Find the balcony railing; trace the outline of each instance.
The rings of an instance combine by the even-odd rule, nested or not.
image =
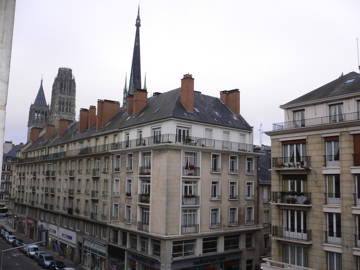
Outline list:
[[[272,200],[274,203],[291,204],[307,205],[311,205],[311,193],[300,192],[296,192],[292,191],[294,192],[272,192]]]
[[[289,228],[276,226],[272,226],[272,234],[274,237],[278,237],[280,238],[297,240],[306,241],[311,241],[311,230],[306,230],[294,228]]]
[[[310,156],[301,156],[296,159],[293,157],[274,157],[272,160],[272,167],[276,169],[283,169],[287,168],[292,169],[305,169],[310,167]]]
[[[149,224],[144,223],[141,221],[139,221],[137,225],[138,230],[142,231],[149,232]]]
[[[290,264],[284,262],[276,261],[269,259],[265,258],[263,259],[265,262],[261,264],[261,269],[266,270],[281,270],[279,269],[286,270],[316,270],[314,269],[306,267]]]
[[[193,233],[198,233],[199,229],[199,224],[194,224],[190,225],[182,225],[181,228],[182,234]]]
[[[199,205],[199,196],[195,195],[186,195],[182,197],[182,205],[191,206],[195,206]]]
[[[335,154],[337,155],[324,155],[324,167],[339,167],[340,163],[339,158],[339,154]]]
[[[150,201],[150,194],[139,194],[139,202],[143,203],[147,203],[147,205]]]
[[[151,166],[141,166],[140,169],[140,171],[139,171],[141,175],[150,175],[151,173]]]
[[[324,232],[325,236],[325,243],[339,245],[341,244],[341,233],[339,232],[332,232],[326,231]]]
[[[94,199],[98,199],[98,191],[94,190],[92,191],[91,192],[91,198]]]
[[[341,194],[339,193],[325,193],[325,204],[340,205],[341,203]]]
[[[200,176],[200,167],[192,166],[194,165],[190,165],[188,166],[184,166],[183,169],[183,176]]]
[[[197,147],[203,149],[226,150],[234,152],[252,152],[254,149],[253,144],[249,144],[229,141],[202,138],[200,137],[188,137],[184,140],[179,141],[175,134],[164,134],[159,136],[154,136],[143,138],[140,144],[136,139],[109,144],[92,147],[86,147],[79,149],[71,150],[64,152],[50,154],[34,157],[27,157],[19,158],[19,163],[32,162],[45,161],[65,158],[66,157],[72,157],[80,155],[85,155],[103,153],[125,149],[134,148],[147,147],[161,144],[172,145],[182,145],[192,147],[192,148]]]
[[[309,127],[319,126],[333,124],[347,122],[358,121],[360,120],[360,116],[359,112],[350,112],[352,113],[347,113],[336,115],[328,116],[313,118],[299,120],[295,120],[286,122],[276,123],[273,124],[273,131],[278,131],[294,129]]]
[[[100,175],[100,170],[98,167],[97,169],[93,169],[92,172],[92,177],[99,177]]]

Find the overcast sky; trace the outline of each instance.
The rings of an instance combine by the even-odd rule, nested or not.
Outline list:
[[[219,96],[219,90],[240,89],[240,112],[254,128],[254,142],[259,143],[259,124],[263,124],[263,131],[271,129],[272,123],[284,121],[280,105],[338,77],[343,72],[357,71],[356,38],[360,36],[360,1],[325,1],[315,0],[289,1],[196,0],[141,0],[141,49],[142,73],[147,75],[147,85],[150,96],[155,91],[163,92],[179,87],[183,73],[191,73],[195,79],[195,88],[205,94]],[[76,105],[77,117],[80,108],[95,104],[98,99],[122,100],[125,72],[129,75],[135,31],[135,22],[138,2],[133,0],[17,0],[8,102],[7,107],[6,139],[17,143],[26,140],[26,133],[29,107],[34,100],[43,75],[46,100],[50,103],[52,83],[59,67],[71,67],[77,83],[77,98]],[[268,143],[268,138],[263,134],[263,142]]]

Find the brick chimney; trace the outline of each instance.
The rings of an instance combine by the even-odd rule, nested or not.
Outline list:
[[[46,140],[52,136],[56,134],[56,129],[54,125],[48,124],[47,124],[45,128],[45,136],[44,136]]]
[[[96,129],[100,129],[120,111],[120,104],[118,101],[106,100],[98,100],[97,114],[96,125]]]
[[[133,109],[134,97],[133,95],[128,95],[127,100],[127,111],[130,115],[131,114],[133,113]]]
[[[80,111],[79,128],[78,126],[79,132],[83,132],[84,130],[88,129],[89,121],[89,110],[85,108],[81,108]]]
[[[37,140],[42,129],[43,128],[32,127],[30,131],[30,134],[29,139],[31,142],[35,142]]]
[[[194,106],[194,80],[191,74],[186,74],[183,77],[182,81],[181,79],[181,88],[180,101],[181,103],[188,112],[193,112]]]
[[[236,114],[240,114],[240,93],[238,89],[234,89],[232,90],[228,90],[220,91],[220,98],[223,102],[224,104],[228,106],[230,110]]]
[[[59,135],[63,135],[66,131],[69,125],[70,125],[74,122],[73,121],[64,119],[60,119],[59,121],[58,128],[58,133]]]
[[[139,89],[134,92],[133,103],[133,114],[136,115],[137,115],[143,110],[147,103],[147,90],[143,89]]]
[[[89,107],[88,120],[88,128],[90,128],[96,126],[96,106],[93,106],[93,105]]]

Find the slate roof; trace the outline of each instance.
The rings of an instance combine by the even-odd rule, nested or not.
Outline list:
[[[16,152],[21,149],[24,145],[23,143],[17,145],[16,146],[15,144],[9,152],[3,155],[3,160],[7,160],[9,158],[16,158]]]
[[[285,108],[294,106],[298,104],[311,102],[324,99],[329,98],[346,95],[356,94],[356,93],[360,94],[360,74],[354,72],[350,72],[349,74],[343,75],[336,79],[314,90],[291,101],[281,106],[281,108]]]
[[[263,145],[260,151],[264,153],[264,155],[261,155],[259,158],[259,170],[258,172],[260,181],[271,181],[271,170],[270,172],[271,166],[271,148],[272,147]]]
[[[103,133],[124,129],[143,124],[147,124],[156,121],[172,118],[216,125],[248,131],[253,129],[242,116],[234,113],[218,98],[202,94],[195,91],[194,113],[187,112],[180,102],[180,88],[179,88],[148,98],[147,104],[141,113],[137,116],[128,114],[125,108],[121,108],[120,112],[101,129],[97,130],[95,128],[91,128],[81,133],[78,132],[78,123],[73,123],[62,136],[55,135],[47,140],[42,136],[26,150],[34,150],[46,145],[55,145],[92,136]]]
[[[34,104],[33,105],[43,106],[47,106],[45,95],[44,93],[42,80],[41,79],[41,84],[36,97],[35,100]]]

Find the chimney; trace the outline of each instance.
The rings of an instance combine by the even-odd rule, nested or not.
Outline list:
[[[31,142],[35,142],[37,140],[42,129],[41,128],[33,127],[32,129],[31,127],[30,134],[29,138]]]
[[[84,108],[81,108],[80,111],[79,128],[79,132],[83,132],[84,130],[88,129],[89,123],[89,110]]]
[[[133,103],[133,114],[136,115],[137,115],[143,110],[147,103],[147,91],[144,89],[139,89],[134,92]]]
[[[64,119],[60,119],[59,121],[58,132],[59,135],[63,135],[66,131],[68,127],[73,121]]]
[[[106,100],[98,100],[97,116],[96,123],[96,129],[99,129],[105,126],[120,110],[120,104],[118,101]]]
[[[240,114],[240,93],[238,89],[234,89],[232,90],[228,90],[220,91],[220,98],[224,104],[228,106],[230,110],[236,114]]]
[[[88,118],[88,128],[90,128],[96,126],[96,106],[93,106],[93,105],[89,107]]]
[[[194,80],[191,74],[186,74],[183,77],[182,81],[181,79],[181,92],[180,101],[181,103],[188,112],[193,112],[194,106]]]
[[[46,140],[55,134],[56,134],[56,130],[54,125],[48,124],[47,124],[45,128],[45,136],[44,136]]]
[[[134,97],[133,95],[128,95],[127,100],[127,110],[128,114],[132,114],[133,113],[133,109]]]

